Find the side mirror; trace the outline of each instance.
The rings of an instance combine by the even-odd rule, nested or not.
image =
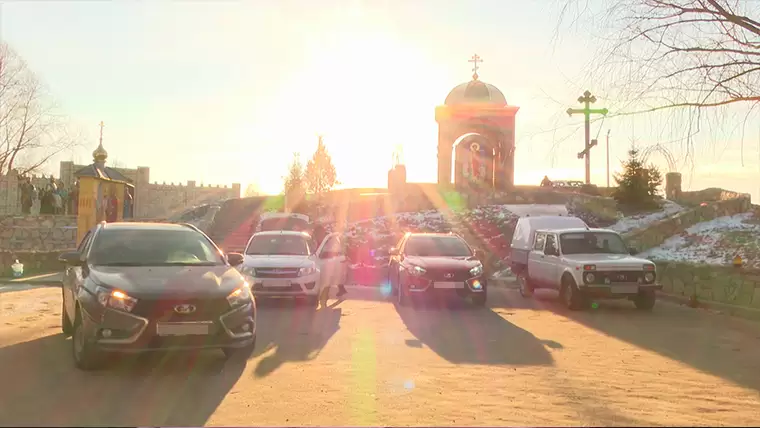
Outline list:
[[[483,250],[479,249],[475,249],[474,252],[474,257],[479,260],[483,261],[485,258],[485,253]]]
[[[392,247],[389,251],[389,255],[394,256],[398,256],[399,254],[399,249],[395,247]]]
[[[58,260],[63,263],[73,266],[80,266],[84,265],[84,261],[83,261],[79,252],[75,251],[63,253],[59,256]]]
[[[243,263],[244,259],[244,255],[240,253],[227,253],[226,256],[228,263],[232,266],[237,266]]]
[[[628,250],[628,251],[630,255],[634,255],[638,254],[638,250],[637,249],[633,247],[629,247]]]

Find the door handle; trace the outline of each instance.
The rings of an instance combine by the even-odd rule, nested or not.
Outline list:
[[[547,257],[545,255],[541,255],[541,258],[544,259]]]

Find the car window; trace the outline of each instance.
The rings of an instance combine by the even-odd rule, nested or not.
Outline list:
[[[88,244],[92,236],[92,232],[88,231],[85,236],[82,240],[77,248],[77,252],[81,253],[79,254],[84,254]]]
[[[219,252],[205,236],[189,228],[181,228],[165,230],[155,229],[101,229],[93,242],[88,260],[94,265],[129,266],[169,266],[224,265],[225,261]]]
[[[245,254],[250,255],[302,255],[307,256],[311,254],[307,237],[295,234],[266,234],[262,235],[254,235],[246,249]]]
[[[543,251],[545,243],[545,239],[546,235],[545,233],[537,233],[536,236],[533,249],[537,251]]]
[[[623,240],[617,233],[609,232],[581,232],[577,233],[565,233],[560,236],[560,243],[564,254],[568,255],[575,254],[628,254],[628,250]]]
[[[322,249],[322,255],[335,256],[343,254],[343,248],[340,239],[336,236],[328,238],[328,239]]]
[[[287,217],[285,218],[272,218],[261,221],[260,226],[260,231],[274,231],[278,230],[297,231],[308,231],[310,224],[302,219],[293,217]]]
[[[558,254],[559,252],[558,250],[556,236],[552,234],[547,234],[546,237],[545,242],[544,253],[547,254]]]
[[[429,257],[469,257],[473,255],[472,251],[468,245],[460,238],[456,236],[430,236],[421,235],[409,237],[404,248],[404,253],[406,256]]]

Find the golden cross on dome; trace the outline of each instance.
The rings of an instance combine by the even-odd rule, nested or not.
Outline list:
[[[100,140],[102,144],[103,132],[104,127],[104,123],[102,120],[100,123]]]
[[[472,70],[474,74],[473,75],[473,79],[476,80],[478,79],[478,74],[477,72],[479,68],[478,63],[481,62],[482,64],[483,60],[478,56],[480,55],[474,54],[468,62],[470,62],[474,64],[474,66]]]

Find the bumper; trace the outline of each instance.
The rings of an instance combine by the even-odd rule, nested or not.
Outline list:
[[[214,320],[171,323],[170,326],[185,329],[184,332],[159,333],[159,325],[165,325],[157,321],[110,309],[105,310],[101,321],[86,317],[85,334],[93,338],[93,345],[103,352],[138,353],[154,351],[194,350],[230,348],[241,348],[252,344],[256,336],[256,316],[254,303],[233,309]]]
[[[485,275],[471,278],[465,281],[449,282],[438,282],[419,277],[407,276],[405,279],[403,288],[407,291],[409,295],[450,294],[454,293],[463,296],[485,293],[487,288],[487,279]]]
[[[311,275],[301,277],[278,280],[279,284],[271,279],[248,277],[247,279],[252,286],[252,290],[255,296],[265,297],[318,296],[321,287],[319,279],[319,272]]]
[[[591,297],[604,298],[610,299],[635,297],[641,293],[650,292],[654,292],[662,289],[662,285],[656,283],[650,284],[628,283],[620,283],[622,284],[606,285],[583,285],[579,287],[580,291]]]

